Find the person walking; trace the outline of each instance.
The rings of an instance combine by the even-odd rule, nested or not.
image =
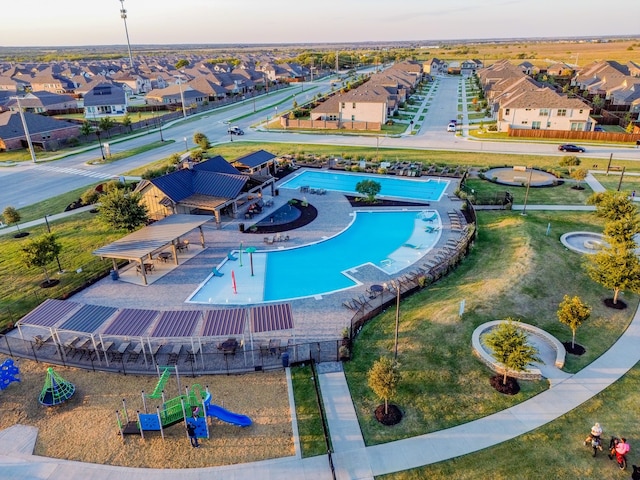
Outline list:
[[[191,446],[195,448],[199,448],[200,447],[197,436],[196,431],[195,417],[191,419],[186,420],[186,427],[187,431],[191,444]]]

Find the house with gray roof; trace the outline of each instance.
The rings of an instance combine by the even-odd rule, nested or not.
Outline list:
[[[94,119],[109,116],[124,116],[127,112],[127,97],[123,88],[113,83],[104,82],[97,85],[88,92],[84,97],[84,102],[85,118]]]
[[[56,150],[68,140],[78,136],[80,132],[80,125],[55,119],[51,117],[25,112],[24,115],[26,125],[33,145],[48,151]],[[0,113],[0,150],[19,150],[27,147],[27,141],[22,121],[19,113],[7,111]]]
[[[221,156],[217,156],[196,164],[187,162],[184,167],[174,172],[149,180],[142,180],[135,190],[141,194],[141,203],[147,207],[150,218],[157,220],[173,214],[206,214],[215,216],[217,226],[221,228],[221,216],[226,215],[235,218],[247,211],[252,203],[262,202],[264,192],[268,191],[270,195],[274,195],[276,179],[262,169],[257,173],[244,172],[233,166]],[[250,164],[258,166],[268,162],[267,157],[276,157],[268,152],[262,150],[236,160],[240,162],[239,166]]]
[[[46,91],[39,91],[28,93],[20,99],[20,105],[23,111],[33,113],[42,113],[53,110],[65,110],[78,108],[78,102],[73,96],[69,95],[51,93]],[[7,110],[19,112],[18,102],[15,98],[10,100],[4,105]]]

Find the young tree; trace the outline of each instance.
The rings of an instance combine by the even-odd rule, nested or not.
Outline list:
[[[581,182],[584,181],[588,174],[588,170],[584,168],[576,168],[578,169],[572,171],[570,175],[576,182],[576,185],[579,190],[581,187]]]
[[[196,132],[193,136],[193,140],[195,144],[199,145],[203,150],[206,150],[210,148],[210,143],[206,135],[200,132]]]
[[[80,133],[86,137],[86,136],[90,135],[94,131],[93,127],[90,122],[86,121],[84,121],[80,127]]]
[[[189,61],[185,59],[181,59],[177,61],[175,65],[175,68],[179,70],[182,68],[189,66]]]
[[[129,113],[126,113],[122,119],[122,125],[126,128],[131,132],[132,131],[131,127],[132,121],[130,116]]]
[[[506,321],[502,322],[483,338],[483,343],[492,350],[492,355],[504,368],[503,384],[507,384],[508,371],[525,371],[528,364],[539,361],[537,348],[529,344],[525,333],[511,318],[507,318]]]
[[[18,222],[21,220],[21,216],[17,209],[12,206],[8,206],[3,210],[2,216],[5,222],[10,225],[15,223],[17,228],[19,234],[20,230]]]
[[[47,233],[26,243],[26,245],[21,249],[23,261],[27,267],[35,266],[43,269],[47,284],[51,283],[47,268],[47,265],[52,262],[61,251],[62,247],[58,242],[54,234]]]
[[[148,222],[147,208],[140,203],[140,195],[136,193],[127,195],[122,189],[117,189],[103,195],[101,199],[101,205],[99,213],[100,218],[104,223],[117,229],[124,229],[132,231]]]
[[[101,118],[99,122],[99,126],[100,130],[107,132],[108,138],[110,138],[110,134],[109,130],[114,127],[114,121],[108,116]]]
[[[575,337],[577,329],[591,314],[591,310],[589,306],[583,303],[579,297],[575,296],[572,298],[565,294],[563,301],[559,305],[557,315],[560,322],[568,326],[572,332],[572,348],[575,348]]]
[[[368,373],[368,385],[379,398],[384,401],[385,407],[385,414],[388,414],[388,400],[394,396],[396,392],[398,383],[400,382],[402,376],[399,370],[399,364],[393,360],[387,357],[381,357],[374,364]]]
[[[635,205],[626,192],[621,192],[608,190],[604,192],[597,192],[591,195],[587,200],[587,204],[596,206],[596,215],[609,220],[618,220],[628,216],[637,215],[637,210]]]
[[[355,188],[358,193],[367,197],[367,201],[374,202],[376,195],[378,195],[381,189],[381,184],[373,180],[364,180],[357,183]]]
[[[634,249],[638,248],[635,239],[636,235],[640,232],[640,222],[637,216],[627,216],[617,220],[612,220],[605,223],[603,233],[608,244],[616,246],[621,245],[628,249]]]
[[[613,304],[616,305],[620,291],[627,290],[636,293],[640,293],[640,261],[634,249],[629,249],[623,244],[618,244],[601,250],[595,254],[588,257],[586,266],[589,277],[594,281],[605,287],[614,291]]]

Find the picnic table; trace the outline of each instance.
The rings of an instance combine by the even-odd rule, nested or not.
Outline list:
[[[177,362],[182,349],[182,345],[180,344],[175,344],[172,349],[172,350],[169,355],[167,363],[174,366]]]
[[[200,345],[198,344],[193,348],[194,349],[190,348],[187,350],[187,357],[185,361],[190,363],[195,361],[196,357],[200,352]]]
[[[225,355],[230,354],[235,355],[236,350],[239,346],[238,341],[234,338],[230,338],[219,344],[218,349],[222,351]]]
[[[121,361],[125,352],[127,351],[130,345],[130,342],[122,342],[116,350],[111,353],[111,360],[114,361]]]

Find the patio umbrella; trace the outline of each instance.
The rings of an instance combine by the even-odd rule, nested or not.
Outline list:
[[[234,294],[238,294],[237,293],[236,281],[235,276],[233,269],[231,272],[232,280],[232,285]]]
[[[250,258],[251,276],[254,276],[253,262],[252,257],[252,252],[253,254],[256,250],[256,248],[252,246],[245,248],[245,250],[248,254],[249,252]]]

